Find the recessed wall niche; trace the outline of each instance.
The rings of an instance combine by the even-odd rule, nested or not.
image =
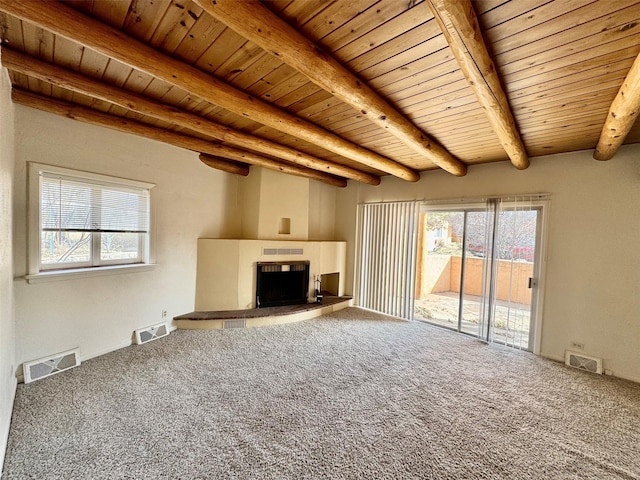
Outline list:
[[[291,232],[291,219],[289,218],[284,217],[280,219],[278,233],[280,234],[284,234],[289,235]]]

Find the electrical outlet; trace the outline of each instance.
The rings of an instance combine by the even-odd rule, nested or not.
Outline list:
[[[167,310],[162,310],[162,318],[166,318],[167,316]]]
[[[583,343],[572,341],[571,343],[570,341],[570,345],[573,349],[580,350],[584,350],[584,346],[585,347]]]

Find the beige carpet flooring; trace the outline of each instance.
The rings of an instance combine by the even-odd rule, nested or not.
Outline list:
[[[352,307],[331,315],[290,325],[216,331],[179,331],[146,345],[129,347],[86,362],[79,368],[27,385],[19,385],[2,479],[565,479],[640,479],[640,385],[574,370],[526,353],[492,345],[419,322],[401,322]]]

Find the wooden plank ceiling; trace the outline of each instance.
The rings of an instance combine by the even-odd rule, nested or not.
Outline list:
[[[250,18],[227,0],[104,0],[30,1],[0,0],[1,61],[8,69],[14,89],[14,101],[81,120],[127,131],[199,151],[205,164],[246,176],[249,163],[344,186],[346,178],[377,185],[380,176],[390,174],[414,182],[419,172],[441,167],[455,175],[465,175],[467,165],[510,160],[520,169],[528,166],[528,157],[595,148],[613,102],[640,51],[640,0],[477,0],[468,4],[462,0],[278,0],[249,4]],[[268,46],[269,39],[280,33],[292,36],[291,55]],[[640,128],[630,116],[628,135],[612,135],[627,143],[640,142]],[[305,57],[305,45],[323,62],[318,65]],[[489,55],[481,61],[474,52],[475,46]],[[455,9],[471,23],[458,24]]]

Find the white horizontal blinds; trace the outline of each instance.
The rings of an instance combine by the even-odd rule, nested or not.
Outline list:
[[[360,205],[359,245],[358,300],[360,306],[398,317],[410,319],[413,311],[417,228],[417,216],[418,204],[414,202],[365,204]]]
[[[125,185],[117,185],[45,172],[41,172],[41,231],[75,232],[130,233],[147,233],[149,229],[149,189]]]

